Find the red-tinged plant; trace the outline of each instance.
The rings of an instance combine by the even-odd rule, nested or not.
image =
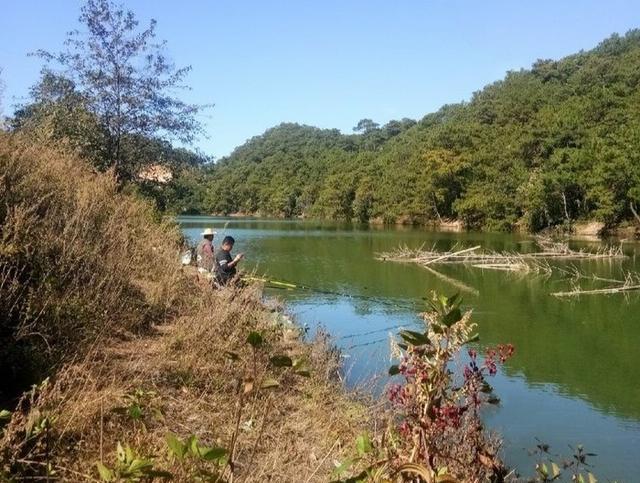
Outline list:
[[[393,466],[400,468],[407,464],[416,464],[425,468],[436,481],[439,470],[446,467],[450,476],[462,481],[503,481],[506,472],[504,466],[497,456],[498,442],[485,432],[480,416],[480,409],[485,404],[493,404],[499,402],[485,378],[496,374],[498,364],[506,361],[514,352],[513,345],[501,345],[487,350],[484,359],[480,361],[475,349],[468,350],[468,359],[458,377],[452,370],[459,359],[464,357],[462,349],[466,344],[478,340],[478,335],[473,333],[475,326],[470,320],[471,312],[462,312],[460,307],[461,300],[456,295],[450,298],[433,296],[431,311],[424,314],[425,332],[404,330],[400,334],[402,341],[396,345],[400,363],[389,370],[391,375],[402,375],[404,381],[391,387],[388,394],[395,416],[387,438],[387,451]]]

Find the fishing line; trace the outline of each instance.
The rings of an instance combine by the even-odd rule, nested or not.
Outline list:
[[[388,340],[388,336],[384,338],[378,339],[358,344],[355,344],[344,348],[344,350],[351,350],[355,348],[363,347],[380,343]]]
[[[337,340],[351,339],[354,338],[373,334],[389,330],[400,328],[405,326],[408,324],[404,323],[402,324],[398,324],[366,332],[358,333],[351,334],[343,336],[337,338]]]
[[[261,281],[268,285],[269,287],[294,290],[294,289],[303,290],[316,293],[351,299],[356,299],[370,301],[380,305],[385,305],[397,308],[415,309],[419,302],[404,302],[384,300],[378,297],[358,294],[351,294],[323,289],[303,284],[297,284],[288,280],[282,279],[278,280],[256,277],[244,277],[249,280]]]

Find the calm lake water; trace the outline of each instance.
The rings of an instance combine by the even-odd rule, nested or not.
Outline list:
[[[505,442],[504,454],[508,463],[531,475],[535,461],[528,453],[536,445],[536,437],[552,445],[552,452],[571,455],[570,445],[581,444],[598,455],[592,462],[600,481],[640,481],[640,293],[584,297],[562,301],[549,293],[572,288],[569,277],[556,271],[552,276],[507,273],[454,265],[437,265],[440,274],[463,283],[478,293],[463,293],[466,307],[472,308],[481,338],[479,347],[513,342],[517,352],[492,381],[502,404],[486,412],[487,425],[501,434]],[[492,250],[529,251],[536,249],[529,236],[479,233],[441,233],[418,228],[373,228],[321,222],[180,217],[185,234],[195,242],[203,228],[213,226],[220,235],[229,234],[236,238],[235,252],[246,252],[245,268],[255,268],[259,273],[341,295],[309,291],[272,290],[268,293],[286,301],[289,311],[312,332],[321,326],[329,331],[345,355],[345,370],[349,385],[365,384],[375,378],[385,382],[389,359],[389,335],[421,323],[415,312],[424,307],[422,299],[434,290],[449,295],[459,290],[444,278],[415,265],[376,261],[375,253],[405,245],[414,249],[423,245],[445,251],[456,244],[466,246],[481,245]],[[553,265],[568,269],[577,267],[586,274],[619,279],[626,271],[640,271],[640,244],[624,244],[626,259],[563,263]],[[571,247],[598,249],[599,243],[573,242]],[[581,286],[597,287],[599,282],[583,280]]]

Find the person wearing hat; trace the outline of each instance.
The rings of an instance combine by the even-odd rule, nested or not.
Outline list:
[[[206,228],[202,233],[203,238],[196,247],[196,259],[199,273],[200,272],[210,273],[214,267],[214,259],[213,240],[216,233],[212,228]]]

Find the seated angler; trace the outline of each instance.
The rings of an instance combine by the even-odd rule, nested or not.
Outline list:
[[[216,279],[219,284],[225,285],[234,278],[237,272],[236,265],[243,259],[244,255],[242,252],[234,257],[231,254],[235,241],[233,237],[227,235],[223,240],[220,249],[216,252],[215,261],[215,265]]]

